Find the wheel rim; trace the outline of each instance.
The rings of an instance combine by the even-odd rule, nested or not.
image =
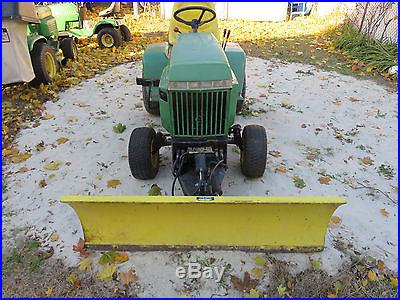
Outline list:
[[[104,33],[101,37],[101,41],[104,46],[108,48],[111,48],[114,44],[114,39],[112,35],[108,33]]]
[[[44,55],[44,67],[48,75],[52,78],[56,75],[57,70],[56,65],[56,61],[55,63],[54,57],[50,52],[46,52]]]

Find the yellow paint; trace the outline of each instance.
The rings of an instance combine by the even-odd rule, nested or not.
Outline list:
[[[209,247],[246,247],[266,249],[286,249],[291,250],[307,248],[319,249],[323,248],[327,225],[335,209],[346,202],[342,197],[275,197],[227,196],[215,197],[211,200],[200,200],[195,196],[65,196],[60,200],[72,206],[78,215],[82,225],[87,245],[123,245],[169,247],[178,246]]]

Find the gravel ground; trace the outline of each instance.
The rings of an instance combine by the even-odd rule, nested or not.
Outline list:
[[[311,255],[301,254],[274,254],[273,258],[288,262],[291,273],[297,274],[310,267],[311,261],[319,261],[321,271],[334,275],[350,258],[349,253],[375,257],[391,270],[397,272],[398,227],[397,206],[397,133],[397,90],[391,90],[374,82],[320,70],[308,65],[247,58],[247,102],[244,112],[236,121],[241,124],[261,124],[267,129],[269,154],[267,169],[263,177],[257,180],[246,180],[240,173],[239,154],[235,146],[228,149],[228,169],[223,187],[224,195],[286,195],[291,196],[314,195],[340,195],[347,199],[348,204],[338,209],[327,233],[325,251]],[[69,267],[76,266],[80,258],[71,248],[83,234],[77,217],[70,207],[59,202],[60,197],[67,194],[100,195],[145,195],[155,182],[165,195],[169,193],[171,184],[170,148],[161,149],[162,165],[156,179],[149,181],[138,181],[130,175],[126,154],[126,148],[130,133],[136,127],[148,125],[161,129],[159,118],[148,115],[141,104],[141,88],[135,85],[135,77],[141,74],[140,62],[132,62],[112,69],[59,94],[59,100],[47,103],[43,120],[21,131],[17,139],[19,151],[33,154],[27,161],[14,164],[7,163],[2,167],[6,186],[3,190],[3,255],[8,256],[12,248],[21,244],[27,236],[38,238],[44,247],[54,247],[54,259],[59,259]],[[143,285],[137,293],[141,296],[221,295],[240,296],[238,291],[210,280],[199,281],[195,284],[177,278],[175,274],[176,267],[190,260],[205,261],[211,259],[218,266],[229,266],[230,273],[238,275],[255,267],[254,254],[241,251],[195,251],[185,252],[156,251],[129,253],[129,261],[119,266],[119,271],[125,271],[133,265]],[[114,133],[111,128],[118,123],[126,124],[127,130],[121,134]],[[107,187],[107,180],[120,179],[121,183],[116,189]],[[49,171],[43,168],[51,162],[59,162],[58,170]],[[300,177],[306,185],[302,188],[296,187],[292,176]],[[260,284],[267,285],[267,277]],[[95,264],[93,273],[99,268]]]

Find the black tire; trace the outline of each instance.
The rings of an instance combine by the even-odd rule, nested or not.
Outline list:
[[[130,137],[128,148],[128,158],[131,172],[134,177],[141,180],[152,179],[157,175],[159,168],[159,150],[152,152],[153,147],[155,146],[156,134],[155,130],[151,128],[147,127],[140,127],[135,129],[134,129]]]
[[[122,42],[122,36],[120,31],[112,27],[105,27],[100,30],[97,36],[97,39],[100,49],[116,47],[120,46]],[[103,37],[107,37],[111,39],[109,44],[105,44],[103,42]]]
[[[123,41],[128,42],[132,40],[131,33],[128,27],[124,25],[122,25],[118,28],[120,29]]]
[[[236,114],[239,115],[242,110],[245,99],[246,91],[246,74],[244,74],[244,78],[242,90],[241,92],[241,96],[243,100],[239,100],[237,101],[236,110]]]
[[[242,136],[243,148],[240,154],[240,160],[242,173],[247,177],[261,177],[264,173],[266,167],[267,149],[267,138],[265,128],[261,126],[257,125],[248,125],[244,127]]]
[[[33,85],[38,85],[42,83],[46,84],[50,83],[54,81],[54,76],[58,73],[59,69],[59,64],[57,60],[55,55],[54,50],[51,46],[46,43],[42,42],[36,42],[33,47],[33,49],[30,53],[31,60],[33,69],[35,74],[35,78],[30,82]],[[46,59],[52,59],[54,66],[53,72],[49,72],[46,68],[45,63]]]
[[[147,112],[153,115],[159,116],[160,115],[159,104],[158,102],[153,102],[151,101],[150,92],[150,87],[146,86],[142,86],[143,102],[145,109]],[[144,78],[144,75],[142,71],[142,78]]]
[[[78,58],[78,48],[74,40],[75,39],[68,37],[70,38],[65,38],[61,40],[60,45],[60,49],[62,50],[64,58],[62,62],[64,66],[66,64],[68,60],[77,60]]]

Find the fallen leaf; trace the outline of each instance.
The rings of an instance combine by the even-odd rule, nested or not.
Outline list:
[[[282,173],[286,173],[287,171],[286,167],[283,165],[279,165],[276,169],[276,171]]]
[[[69,123],[73,123],[78,121],[78,119],[73,117],[69,117],[68,119],[67,117],[67,122]]]
[[[384,270],[385,266],[384,262],[380,260],[379,260],[377,264],[378,269],[380,270]]]
[[[69,141],[69,139],[65,137],[58,137],[56,141],[58,145],[63,144]]]
[[[129,260],[128,254],[127,253],[117,252],[114,258],[114,262],[119,263],[117,264],[123,263]]]
[[[3,149],[2,152],[2,156],[4,157],[17,155],[19,152],[19,150],[14,148],[10,149]]]
[[[311,261],[311,265],[314,271],[315,270],[320,269],[321,265],[321,262],[318,260],[314,260],[313,258]]]
[[[54,249],[55,248],[51,247],[46,250],[42,252],[40,252],[40,256],[44,259],[47,259],[53,256],[54,254]]]
[[[99,263],[100,265],[113,264],[115,261],[116,252],[112,251],[107,251],[102,254],[99,259]]]
[[[45,149],[45,145],[44,141],[42,141],[35,146],[35,147],[38,152],[40,152],[44,150]]]
[[[66,279],[67,279],[68,282],[72,284],[74,284],[78,279],[76,275],[74,274],[69,274]]]
[[[243,292],[247,292],[253,289],[257,286],[258,282],[257,280],[251,279],[249,274],[247,271],[244,273],[243,280],[233,275],[231,275],[231,282],[234,288],[238,290]]]
[[[47,297],[51,297],[53,293],[53,289],[54,288],[51,287],[47,288],[46,292],[45,293],[45,294]]]
[[[21,167],[18,171],[18,172],[23,173],[27,172],[30,170],[25,166]]]
[[[106,282],[110,281],[117,268],[115,265],[106,264],[100,272],[98,272],[98,277],[101,281]]]
[[[285,295],[286,291],[286,287],[281,284],[277,287],[278,294],[282,297]]]
[[[368,166],[373,165],[374,161],[369,157],[365,157],[360,160],[362,164],[366,165]]]
[[[159,196],[163,195],[161,193],[161,188],[156,184],[152,184],[148,192],[148,195],[151,196]]]
[[[261,279],[263,277],[263,273],[264,273],[263,269],[255,267],[255,269],[254,267],[251,271],[251,275],[252,273],[253,278],[257,279]]]
[[[396,288],[398,287],[398,278],[396,277],[392,277],[390,278],[391,280],[391,285]]]
[[[320,183],[321,184],[329,185],[329,183],[331,180],[329,176],[321,176],[318,180]]]
[[[46,179],[43,179],[38,182],[38,186],[41,188],[43,188],[47,186],[47,184],[45,180]]]
[[[306,185],[303,179],[298,176],[293,176],[292,179],[294,183],[297,188],[303,189]]]
[[[255,289],[251,289],[249,292],[249,293],[244,294],[244,298],[260,298],[260,293]]]
[[[84,272],[88,272],[92,270],[92,259],[91,257],[87,257],[83,259],[78,263],[78,266],[79,270]]]
[[[33,154],[23,153],[21,154],[13,155],[10,159],[11,162],[14,163],[19,163],[25,161],[31,157],[32,155]]]
[[[359,71],[361,69],[360,66],[356,65],[353,65],[352,67],[352,71]]]
[[[54,178],[56,175],[55,174],[51,174],[47,177],[50,179]]]
[[[84,107],[89,107],[90,105],[84,103],[78,102],[74,102],[73,105],[79,107],[83,108]]]
[[[329,226],[330,228],[334,228],[340,225],[341,224],[341,220],[340,217],[336,216],[332,216],[330,219]]]
[[[378,279],[378,278],[377,274],[373,271],[368,271],[368,272],[367,276],[370,281],[377,281]]]
[[[366,279],[364,280],[362,280],[361,283],[363,287],[366,287],[368,284],[368,280]]]
[[[41,118],[44,120],[49,120],[54,118],[54,115],[52,114],[46,114]]]
[[[266,88],[267,86],[267,84],[263,83],[259,83],[258,82],[257,87],[262,88]]]
[[[386,217],[389,216],[390,213],[387,211],[385,210],[387,209],[382,208],[381,210],[380,208],[380,213],[384,216]]]
[[[274,150],[272,150],[267,153],[274,157],[279,158],[277,157],[281,157],[281,155],[280,151]]]
[[[62,164],[62,162],[58,160],[59,161],[53,161],[45,165],[44,168],[45,170],[52,171],[58,170],[60,165]]]
[[[50,239],[50,240],[54,242],[54,241],[58,241],[59,239],[59,235],[55,232],[51,234]]]
[[[120,134],[124,132],[126,128],[126,126],[121,123],[117,123],[119,124],[114,125],[112,129],[113,129],[113,132]]]
[[[107,187],[111,188],[115,188],[119,185],[121,184],[121,180],[108,180],[107,183]]]
[[[327,298],[335,298],[339,297],[335,294],[331,293],[327,295]]]
[[[257,255],[251,258],[255,261],[255,263],[256,265],[261,266],[265,266],[267,263],[267,259],[264,257],[260,255]]]
[[[84,240],[81,238],[80,238],[77,244],[73,245],[73,251],[77,252],[81,255],[79,256],[85,257],[89,256],[90,253],[85,249],[85,240]]]
[[[126,272],[120,272],[119,275],[120,282],[124,285],[130,285],[130,283],[135,283],[138,279],[138,277],[135,272],[131,269]]]

